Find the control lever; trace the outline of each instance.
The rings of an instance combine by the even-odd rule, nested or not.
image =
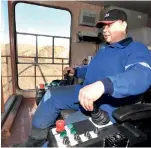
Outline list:
[[[73,83],[73,76],[69,76],[70,70],[68,70],[66,74],[64,76],[64,80],[65,80],[67,85],[72,85]]]
[[[93,122],[98,125],[104,125],[108,123],[109,123],[110,120],[107,112],[103,110],[102,110],[98,107],[96,102],[94,102],[93,105],[93,111],[91,113],[91,117]]]
[[[96,103],[93,103],[93,109],[92,114],[97,114],[99,112],[99,108]]]
[[[64,80],[68,80],[69,75],[70,71],[69,69],[66,74],[64,76]]]

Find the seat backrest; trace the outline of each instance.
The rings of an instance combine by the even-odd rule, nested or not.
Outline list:
[[[150,45],[151,47],[151,28],[147,27],[142,27],[144,28],[138,28],[131,30],[128,31],[128,36],[131,36],[135,42],[136,41],[137,41],[142,43],[149,47]],[[150,97],[151,93],[151,86],[147,91],[140,96],[139,101],[141,101],[137,103],[141,103],[148,102],[150,101],[151,103],[151,95]]]
[[[133,39],[134,40],[142,43],[146,45],[147,46],[151,46],[151,28],[147,27],[142,27],[144,28],[137,28],[132,30],[128,30],[128,36],[131,36]]]
[[[151,85],[148,90],[143,94],[142,101],[141,103],[151,103]]]

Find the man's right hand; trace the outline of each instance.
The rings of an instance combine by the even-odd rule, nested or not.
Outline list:
[[[68,71],[70,71],[69,74],[71,76],[73,76],[75,73],[75,69],[74,69],[71,67],[65,67],[63,71],[63,75],[66,75]]]

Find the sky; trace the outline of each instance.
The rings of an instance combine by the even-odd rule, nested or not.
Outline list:
[[[66,37],[70,37],[71,16],[71,14],[67,11],[53,8],[35,5],[30,4],[18,3],[16,6],[15,10],[16,26],[16,32],[32,33],[50,35]],[[2,1],[2,29],[4,34],[3,39],[4,42],[7,42],[9,38],[8,37],[8,14],[7,1]],[[23,36],[19,35],[18,38],[19,43],[23,43],[27,44],[32,43],[33,45],[33,36]],[[39,42],[39,44],[43,45],[47,44],[51,45],[52,43],[51,37],[50,39],[45,37],[45,38],[40,37]],[[55,44],[63,45],[65,46],[69,46],[69,40],[65,39],[55,39]]]

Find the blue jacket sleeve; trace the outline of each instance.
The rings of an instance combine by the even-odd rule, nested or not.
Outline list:
[[[151,69],[150,69],[139,64],[137,64],[127,69],[126,72],[122,73],[121,73],[116,76],[109,77],[113,84],[113,92],[112,96],[116,98],[122,98],[133,95],[137,95],[142,93],[146,91],[149,87],[151,84]]]
[[[82,79],[85,79],[86,74],[88,65],[82,65],[84,66],[77,67],[75,68],[76,72],[75,76]]]
[[[141,50],[137,49],[133,49],[133,52],[129,53],[126,60],[125,65],[125,72],[119,74],[115,76],[109,76],[108,79],[110,79],[113,89],[113,91],[111,95],[116,98],[122,98],[127,97],[133,95],[137,95],[145,92],[151,85],[151,52],[143,45],[141,45]],[[104,90],[110,90],[108,89],[109,85],[104,87],[107,88]]]

